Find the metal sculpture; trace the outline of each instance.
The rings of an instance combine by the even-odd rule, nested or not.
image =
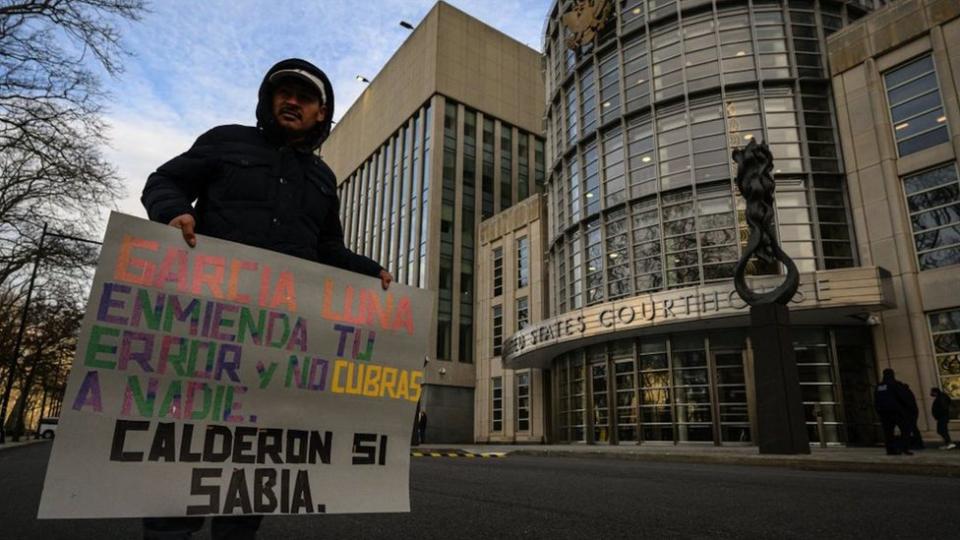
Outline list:
[[[791,333],[788,303],[797,291],[799,284],[799,275],[796,265],[782,250],[777,241],[774,226],[774,202],[773,157],[767,145],[752,140],[744,149],[735,149],[732,156],[738,167],[736,179],[737,187],[746,201],[746,219],[750,232],[748,244],[735,269],[734,282],[739,296],[750,305],[751,333],[751,345],[754,355],[754,380],[756,411],[756,440],[760,454],[805,454],[810,452],[800,388],[798,371]],[[786,280],[772,291],[759,294],[748,287],[745,278],[745,270],[750,259],[754,256],[768,264],[778,261],[784,264],[787,271]]]
[[[799,273],[795,264],[789,256],[783,252],[777,241],[774,225],[774,199],[775,183],[772,176],[773,164],[773,156],[765,142],[758,144],[752,139],[744,149],[734,149],[732,156],[737,165],[736,185],[746,201],[746,220],[750,231],[748,244],[737,264],[734,275],[734,283],[739,296],[750,305],[777,304],[786,305],[797,291],[799,284]],[[745,273],[750,258],[754,256],[766,263],[780,261],[786,267],[787,275],[783,283],[772,291],[764,293],[756,293],[746,284]]]

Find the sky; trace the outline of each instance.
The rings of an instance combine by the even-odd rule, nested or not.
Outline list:
[[[340,119],[366,86],[355,79],[358,73],[372,80],[410,33],[398,24],[401,19],[418,26],[433,5],[435,0],[152,0],[150,11],[138,22],[121,24],[123,47],[129,52],[122,75],[102,81],[110,95],[106,110],[111,146],[104,150],[105,157],[117,167],[126,187],[126,196],[117,202],[120,212],[146,217],[138,198],[147,176],[164,162],[185,151],[200,134],[217,125],[237,123],[253,126],[257,89],[266,70],[280,59],[297,56],[311,61],[325,71],[333,83],[336,100],[335,121]],[[541,50],[541,31],[552,0],[448,0],[448,3],[537,50]]]

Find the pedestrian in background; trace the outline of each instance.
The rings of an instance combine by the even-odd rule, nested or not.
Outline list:
[[[950,409],[952,400],[948,394],[935,387],[930,390],[930,395],[934,400],[931,409],[932,415],[936,421],[937,425],[937,433],[943,438],[944,444],[941,449],[949,450],[957,447],[952,441],[949,432]]]
[[[887,454],[892,455],[904,454],[911,455],[908,445],[908,438],[911,432],[910,428],[907,390],[903,384],[896,380],[894,370],[888,368],[883,370],[881,382],[877,385],[875,393],[875,407],[881,421]],[[900,431],[899,435],[895,433],[896,428]]]
[[[422,444],[425,443],[425,436],[427,424],[427,415],[424,409],[421,409],[418,416],[417,421],[417,432],[418,444]]]
[[[918,427],[920,410],[915,395],[907,384],[900,382],[906,402],[908,430],[905,440],[906,445],[911,449],[917,449],[921,450],[925,448],[922,437]]]

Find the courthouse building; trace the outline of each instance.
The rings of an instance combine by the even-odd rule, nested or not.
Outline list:
[[[810,440],[838,444],[872,444],[877,438],[872,392],[880,369],[893,364],[921,399],[935,379],[931,355],[905,354],[891,361],[892,348],[930,349],[929,329],[896,316],[904,305],[901,267],[871,254],[872,230],[862,227],[862,203],[848,181],[827,59],[827,37],[868,14],[874,3],[821,0],[555,1],[544,28],[544,58],[547,185],[543,195],[481,223],[479,292],[483,309],[478,310],[477,440],[607,443],[752,444],[755,434],[752,366],[761,361],[751,351],[748,310],[733,290],[732,273],[747,238],[742,202],[735,189],[731,151],[754,139],[767,141],[775,157],[776,225],[781,244],[801,270],[801,286],[791,305],[795,347]],[[781,267],[753,262],[748,269],[755,288],[773,287],[784,279]],[[534,274],[523,287],[517,268]],[[540,306],[541,320],[531,307]]]
[[[934,437],[928,388],[939,385],[954,396],[960,414],[960,182],[958,178],[960,55],[948,46],[960,43],[960,3],[953,0],[851,1],[807,0],[556,0],[545,15],[542,55],[441,2],[428,15],[345,115],[322,150],[338,175],[348,245],[386,265],[401,282],[437,291],[436,357],[427,366],[428,441],[537,443],[751,445],[755,439],[754,356],[749,335],[749,310],[733,290],[733,269],[748,239],[743,203],[735,188],[731,151],[755,139],[768,142],[775,158],[777,235],[800,269],[800,289],[789,306],[809,440],[837,445],[876,444],[879,435],[872,394],[881,369],[892,367],[917,395],[922,432]],[[751,261],[747,270],[754,289],[774,288],[785,277],[782,267]]]
[[[479,255],[476,234],[477,224],[538,192],[545,179],[544,143],[541,136],[544,92],[538,52],[442,2],[438,2],[339,121],[321,152],[339,179],[338,191],[347,246],[382,263],[400,283],[436,291],[437,324],[432,334],[436,352],[428,363],[422,404],[428,415],[427,440],[431,442],[468,442],[474,439],[476,269]]]

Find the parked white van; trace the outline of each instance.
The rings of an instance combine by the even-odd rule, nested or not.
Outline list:
[[[53,439],[57,429],[59,418],[57,417],[45,417],[40,420],[40,424],[38,430],[40,437],[47,439]]]

